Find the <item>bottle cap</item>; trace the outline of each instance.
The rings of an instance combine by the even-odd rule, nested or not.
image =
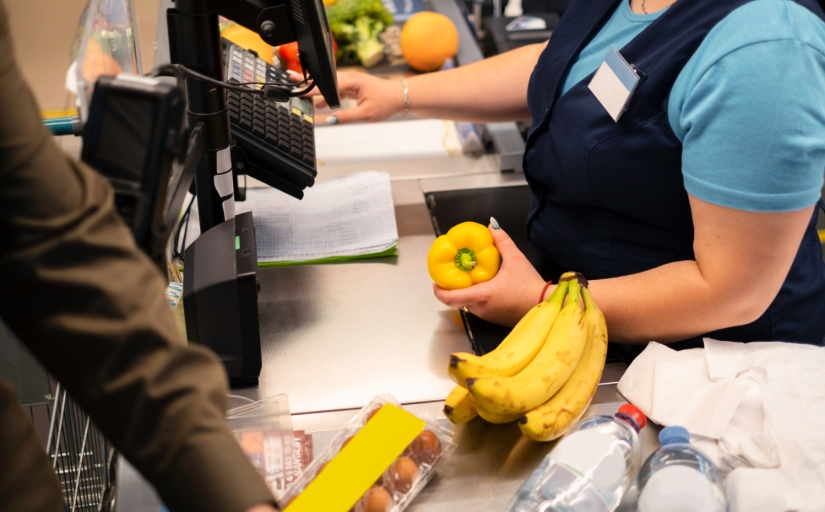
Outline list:
[[[690,443],[690,432],[685,428],[680,426],[674,425],[672,426],[667,426],[660,431],[658,438],[662,446],[675,443]]]
[[[629,403],[623,405],[618,409],[618,413],[622,415],[626,416],[632,419],[636,424],[638,426],[638,430],[641,430],[646,424],[646,416],[635,406]]]

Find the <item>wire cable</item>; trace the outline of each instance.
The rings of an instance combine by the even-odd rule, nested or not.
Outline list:
[[[305,89],[299,91],[289,90],[310,82],[311,78],[304,71],[304,80],[300,82],[253,82],[229,83],[209,77],[188,68],[180,64],[166,64],[155,68],[149,76],[164,76],[171,73],[178,77],[188,77],[226,89],[241,93],[261,95],[267,98],[272,98],[278,100],[280,95],[288,97],[299,97],[311,91],[315,85],[313,80]],[[260,85],[261,89],[254,89],[247,87],[251,85]]]
[[[185,246],[188,229],[189,219],[192,206],[197,196],[196,194],[193,194],[191,199],[183,214],[176,230],[173,242],[174,243],[173,258],[177,258],[183,261],[184,257],[183,252],[185,252],[186,246]],[[182,243],[179,244],[181,234],[181,230],[183,230],[183,236]]]

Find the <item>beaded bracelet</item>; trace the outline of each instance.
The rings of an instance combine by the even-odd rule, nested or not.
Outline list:
[[[402,79],[401,82],[403,86],[403,94],[405,106],[404,112],[402,116],[402,119],[406,118],[409,113],[410,109],[409,93],[408,86],[406,79]]]

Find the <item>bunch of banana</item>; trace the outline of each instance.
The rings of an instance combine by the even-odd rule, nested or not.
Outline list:
[[[547,300],[533,307],[517,324],[496,349],[482,356],[478,356],[468,353],[456,353],[451,355],[448,372],[451,378],[461,387],[466,387],[466,379],[482,376],[498,376],[507,377],[516,375],[526,368],[534,359],[544,344],[550,330],[561,310],[571,276],[565,278]]]
[[[466,353],[456,353],[451,355],[448,373],[455,382],[459,384],[446,398],[444,410],[445,414],[452,422],[459,424],[470,420],[480,413],[485,420],[495,423],[507,423],[517,420],[521,415],[507,415],[503,417],[490,411],[479,411],[466,388],[466,379],[481,376],[495,375],[507,377],[516,375],[529,365],[544,344],[567,296],[569,282],[575,278],[575,273],[569,272],[561,277],[559,284],[551,295],[544,301],[533,307],[517,324],[496,349],[482,356]]]
[[[492,423],[506,423],[518,420],[522,433],[531,439],[547,441],[560,437],[582,416],[596,391],[604,365],[607,348],[607,329],[603,315],[594,302],[583,276],[570,272],[563,275],[559,285],[550,297],[527,313],[495,351],[480,357],[464,353],[452,354],[448,373],[459,384],[445,400],[444,414],[455,423],[464,423],[478,415]]]

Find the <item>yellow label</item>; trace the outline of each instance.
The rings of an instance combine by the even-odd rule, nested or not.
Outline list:
[[[819,231],[818,229],[819,238],[821,243],[825,244],[825,229],[820,229]]]
[[[67,109],[63,110],[41,110],[41,117],[44,119],[48,119],[62,117],[69,117],[77,115],[78,113],[77,109]]]
[[[311,116],[304,114],[303,117],[304,120],[311,124],[313,124],[313,119]]]
[[[284,512],[348,512],[392,463],[424,429],[426,423],[412,414],[392,404],[385,404],[334,458],[329,462],[300,495],[295,498]]]
[[[302,114],[301,111],[294,107],[293,107],[291,111],[292,113],[300,118]]]

